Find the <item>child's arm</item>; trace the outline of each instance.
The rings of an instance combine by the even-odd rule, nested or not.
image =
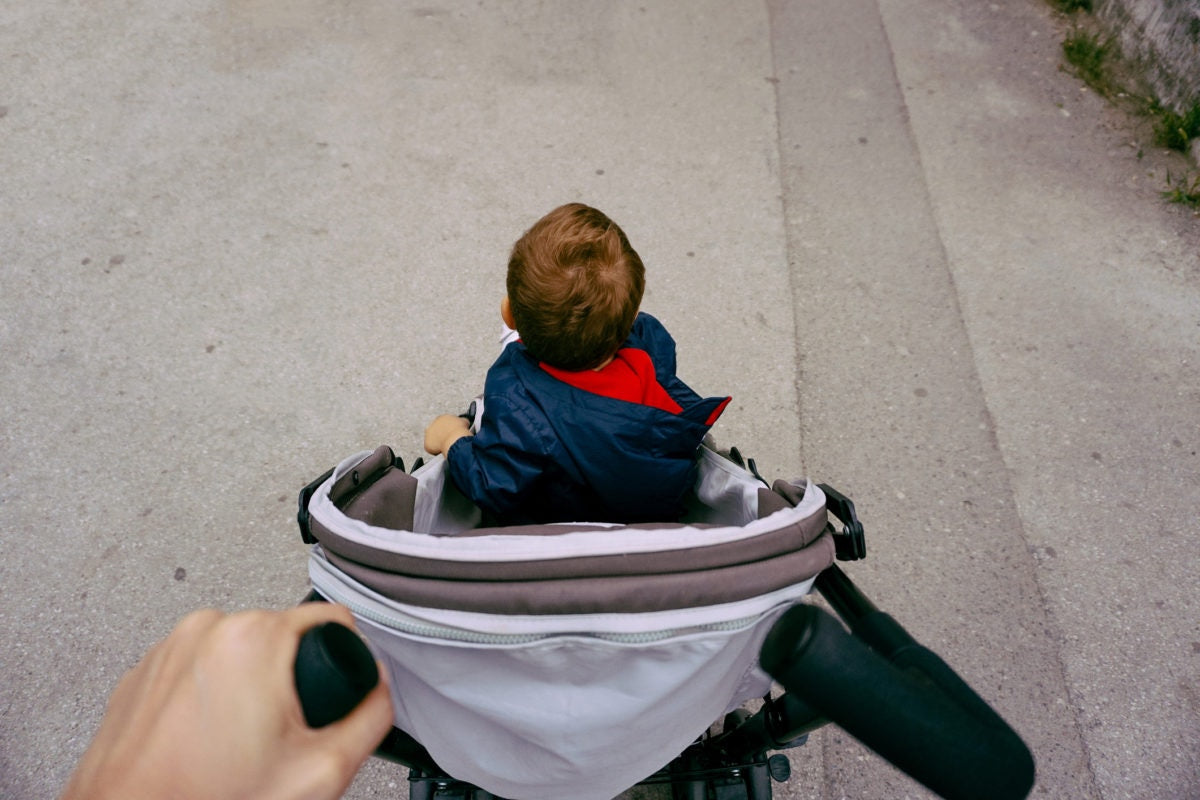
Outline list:
[[[471,435],[468,421],[462,417],[450,415],[439,415],[427,428],[424,435],[424,446],[426,451],[433,455],[447,453],[452,445],[459,439]]]

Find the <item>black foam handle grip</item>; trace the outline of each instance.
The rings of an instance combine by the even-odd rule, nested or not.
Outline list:
[[[982,715],[933,683],[896,667],[849,634],[836,619],[813,605],[798,605],[784,614],[771,630],[761,650],[761,666],[781,684],[875,752],[930,789],[951,800],[1021,800],[1032,790],[1035,770],[1032,754],[1013,730],[992,712]]]
[[[378,668],[372,654],[355,632],[340,623],[331,622],[314,627],[302,635],[297,653],[294,670],[296,688],[307,724],[313,728],[322,727],[347,716],[379,682]]]

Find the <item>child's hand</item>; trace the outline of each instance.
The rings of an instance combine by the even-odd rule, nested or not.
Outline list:
[[[451,415],[440,415],[427,427],[424,437],[424,446],[426,451],[433,455],[445,454],[458,439],[471,435],[469,424],[464,418]]]

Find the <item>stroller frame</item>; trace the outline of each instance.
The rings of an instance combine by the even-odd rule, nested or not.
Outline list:
[[[941,658],[917,642],[899,623],[876,607],[835,563],[817,575],[814,585],[842,622],[810,604],[795,605],[776,621],[760,650],[760,666],[785,689],[781,695],[765,697],[757,712],[736,709],[725,716],[718,733],[706,733],[665,766],[637,785],[670,784],[673,800],[772,800],[772,781],[783,782],[790,776],[790,761],[782,751],[803,745],[812,731],[834,722],[907,774],[946,798],[1024,798],[1031,791],[1035,769],[1031,753],[1013,730]],[[395,727],[376,750],[375,756],[409,767],[409,800],[501,800],[487,791],[446,774],[420,742]],[[866,556],[865,535],[852,500],[822,483],[829,519],[825,524],[839,561],[859,560]],[[334,473],[332,469],[300,491],[298,521],[304,542],[315,543],[307,507],[314,493]],[[733,449],[726,456],[765,484],[754,463]],[[316,589],[307,600],[326,600]]]

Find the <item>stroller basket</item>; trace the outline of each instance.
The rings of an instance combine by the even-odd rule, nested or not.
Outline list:
[[[705,446],[694,496],[682,521],[658,525],[568,524],[483,528],[479,511],[449,483],[440,456],[408,475],[388,447],[347,458],[301,493],[299,524],[311,551],[309,571],[316,595],[348,606],[391,679],[396,728],[378,753],[416,768],[412,797],[435,796],[426,776],[462,782],[462,797],[608,799],[643,779],[674,781],[675,797],[715,798],[720,782],[740,784],[743,795],[721,790],[720,797],[770,798],[769,772],[781,780],[787,767],[765,757],[828,721],[835,721],[918,779],[947,796],[1024,797],[1032,780],[1032,759],[1011,730],[941,662],[867,602],[832,560],[862,553],[861,529],[847,498],[808,481],[777,481],[770,488],[752,472]],[[966,763],[942,767],[942,756],[907,741],[912,730],[873,718],[870,703],[897,706],[901,721],[916,718],[933,747],[958,746],[967,727],[989,731]],[[978,791],[979,769],[1012,772],[1012,738],[1019,749],[1016,786],[999,795]],[[853,638],[826,613],[798,603],[816,584],[860,638]],[[752,716],[735,708],[770,691],[772,674],[790,691]],[[952,688],[939,690],[905,673],[915,664]],[[825,698],[828,673],[844,678],[832,703]],[[727,714],[725,733],[706,735],[712,722]],[[840,532],[828,521],[831,509],[846,526]],[[887,661],[903,651],[907,660],[899,668]]]

